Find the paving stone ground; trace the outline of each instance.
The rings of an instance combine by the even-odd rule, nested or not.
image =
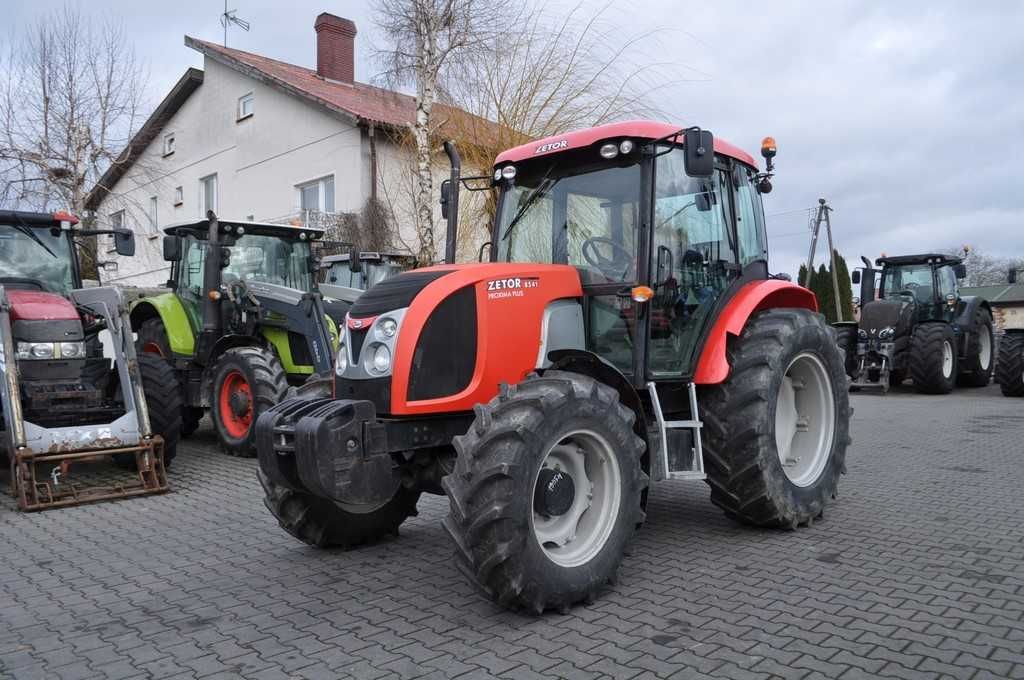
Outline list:
[[[16,512],[10,496],[0,497],[0,678],[415,678],[769,678],[1024,678],[1024,400],[1005,399],[992,387],[937,397],[918,396],[906,388],[886,396],[857,393],[847,474],[823,522],[795,532],[751,530],[731,522],[710,504],[704,483],[661,483],[651,494],[648,518],[621,570],[619,581],[594,605],[536,618],[507,613],[479,597],[455,570],[440,522],[448,505],[442,497],[423,497],[419,516],[403,526],[402,537],[352,552],[315,551],[283,533],[263,507],[253,461],[231,459],[217,452],[208,428],[184,444],[172,471],[173,494],[27,515]]]

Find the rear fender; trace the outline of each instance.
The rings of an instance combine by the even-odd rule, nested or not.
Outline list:
[[[186,311],[179,298],[174,293],[165,293],[156,296],[144,298],[137,302],[132,308],[130,314],[130,319],[133,330],[137,331],[144,322],[152,318],[160,318],[164,327],[172,352],[177,355],[193,356],[195,339]]]
[[[774,279],[747,283],[732,297],[717,318],[698,360],[693,382],[700,384],[719,384],[728,377],[730,369],[726,353],[728,336],[739,336],[751,315],[761,311],[778,308],[802,308],[817,312],[818,306],[814,294],[809,290],[790,282]]]

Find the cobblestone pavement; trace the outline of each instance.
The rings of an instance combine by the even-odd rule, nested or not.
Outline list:
[[[450,548],[439,524],[448,504],[442,498],[424,497],[418,517],[403,526],[402,537],[348,553],[312,550],[286,535],[263,508],[253,460],[233,460],[215,451],[210,430],[202,430],[184,445],[172,472],[173,494],[28,515],[18,513],[6,494],[0,503],[0,678],[202,678],[551,677],[906,678],[1024,678],[1024,532],[1020,497],[1024,482],[1024,400],[1005,399],[992,387],[940,397],[920,397],[905,389],[889,395],[857,394],[848,473],[824,521],[796,532],[750,530],[728,520],[710,504],[704,484],[664,483],[652,492],[648,518],[620,572],[620,580],[596,604],[536,619],[502,611],[479,597],[452,566]]]

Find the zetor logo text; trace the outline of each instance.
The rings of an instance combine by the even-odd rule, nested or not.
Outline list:
[[[567,140],[560,140],[560,141],[544,144],[540,146],[535,150],[535,154],[539,154],[555,150],[567,148],[568,144]]]
[[[539,278],[528,278],[514,277],[497,279],[487,281],[488,300],[492,300],[517,297],[525,297],[524,289],[537,288],[539,285]]]

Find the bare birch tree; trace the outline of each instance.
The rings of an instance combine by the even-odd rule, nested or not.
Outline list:
[[[44,211],[63,207],[81,215],[89,190],[124,149],[141,122],[145,71],[137,59],[122,23],[95,22],[82,16],[77,9],[68,6],[42,18],[19,37],[12,36],[7,55],[0,55],[0,206]]]
[[[414,144],[416,165],[416,188],[413,198],[418,241],[416,258],[425,264],[435,260],[433,175],[432,144],[436,127],[433,117],[435,104],[451,71],[470,55],[488,44],[503,26],[500,19],[504,14],[501,4],[482,0],[378,0],[376,22],[389,44],[388,49],[378,51],[377,56],[384,68],[383,79],[391,86],[413,85],[415,89],[415,118],[409,127]]]

